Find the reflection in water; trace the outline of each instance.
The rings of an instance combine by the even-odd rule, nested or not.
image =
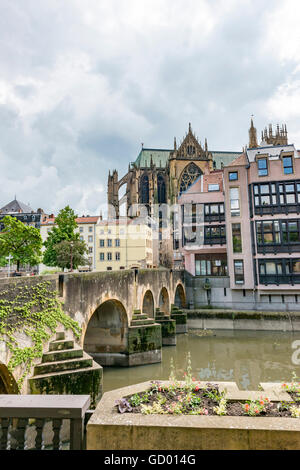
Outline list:
[[[104,392],[133,384],[151,380],[168,380],[170,372],[170,359],[173,358],[177,373],[177,379],[181,380],[186,369],[186,353],[191,352],[193,375],[197,380],[219,381],[235,381],[241,389],[255,390],[260,382],[266,382],[270,381],[277,382],[290,380],[294,370],[300,376],[299,366],[292,364],[292,355],[294,351],[292,347],[292,342],[300,338],[300,333],[236,331],[215,330],[209,335],[203,336],[192,329],[189,334],[177,335],[177,347],[163,347],[163,363],[129,368],[104,368]]]

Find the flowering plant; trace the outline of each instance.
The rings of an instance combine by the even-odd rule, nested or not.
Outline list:
[[[252,400],[243,405],[244,412],[249,416],[256,416],[260,414],[262,414],[266,412],[266,407],[270,402],[269,398],[262,398],[261,396],[260,400]]]
[[[225,398],[221,398],[220,402],[219,400],[219,405],[213,408],[213,410],[216,414],[220,416],[228,414],[227,413],[226,408],[227,402]]]

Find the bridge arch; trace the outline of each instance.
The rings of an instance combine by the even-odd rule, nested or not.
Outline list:
[[[167,291],[166,287],[163,287],[160,292],[159,296],[159,300],[158,304],[160,309],[160,311],[164,312],[165,314],[169,314],[170,310],[170,302],[168,290]]]
[[[144,295],[143,299],[142,312],[143,313],[147,314],[149,317],[154,318],[155,307],[154,304],[154,298],[152,293],[151,290],[147,290]]]
[[[0,395],[3,394],[18,394],[19,390],[16,381],[13,376],[9,371],[6,365],[2,363],[0,363]]]
[[[185,290],[182,284],[180,283],[178,283],[176,287],[174,299],[174,305],[176,305],[178,307],[182,308],[186,307],[186,297]]]
[[[84,337],[84,350],[92,356],[100,365],[114,365],[109,362],[113,359],[114,354],[118,355],[127,352],[128,323],[128,319],[126,310],[124,306],[119,300],[114,299],[110,299],[105,301],[95,310],[90,319],[87,326]]]

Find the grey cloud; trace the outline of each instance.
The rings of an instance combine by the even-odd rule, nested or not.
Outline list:
[[[36,208],[42,206],[45,210],[58,211],[64,203],[69,203],[77,211],[86,210],[93,214],[106,199],[106,185],[108,169],[118,168],[120,175],[127,170],[128,163],[135,160],[142,142],[148,147],[170,148],[173,144],[173,137],[182,138],[190,121],[202,144],[206,136],[211,149],[238,150],[247,142],[250,116],[253,112],[258,130],[265,126],[265,104],[281,84],[286,82],[295,69],[295,62],[286,62],[283,66],[276,56],[276,51],[264,52],[267,21],[270,10],[270,0],[229,1],[224,11],[224,2],[217,0],[206,2],[211,8],[216,23],[210,33],[202,34],[206,27],[204,14],[199,16],[199,24],[193,25],[193,13],[202,7],[199,1],[170,1],[164,21],[156,24],[151,2],[145,4],[147,14],[143,23],[135,22],[134,0],[128,8],[133,19],[130,25],[126,16],[120,17],[118,8],[123,2],[113,1],[114,10],[109,2],[62,2],[58,0],[15,0],[2,0],[0,10],[1,45],[0,50],[0,205],[7,203],[13,193],[21,191],[22,198]],[[89,10],[93,19],[99,13],[99,21],[89,24],[85,17]],[[281,5],[277,0],[272,3],[272,10]],[[83,64],[75,65],[78,58]]]

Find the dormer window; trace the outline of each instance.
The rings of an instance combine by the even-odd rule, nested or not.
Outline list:
[[[293,161],[292,156],[282,157],[283,165],[284,174],[288,175],[289,174],[293,174]]]
[[[257,160],[258,170],[258,175],[261,176],[268,176],[268,167],[267,158],[260,158]]]

